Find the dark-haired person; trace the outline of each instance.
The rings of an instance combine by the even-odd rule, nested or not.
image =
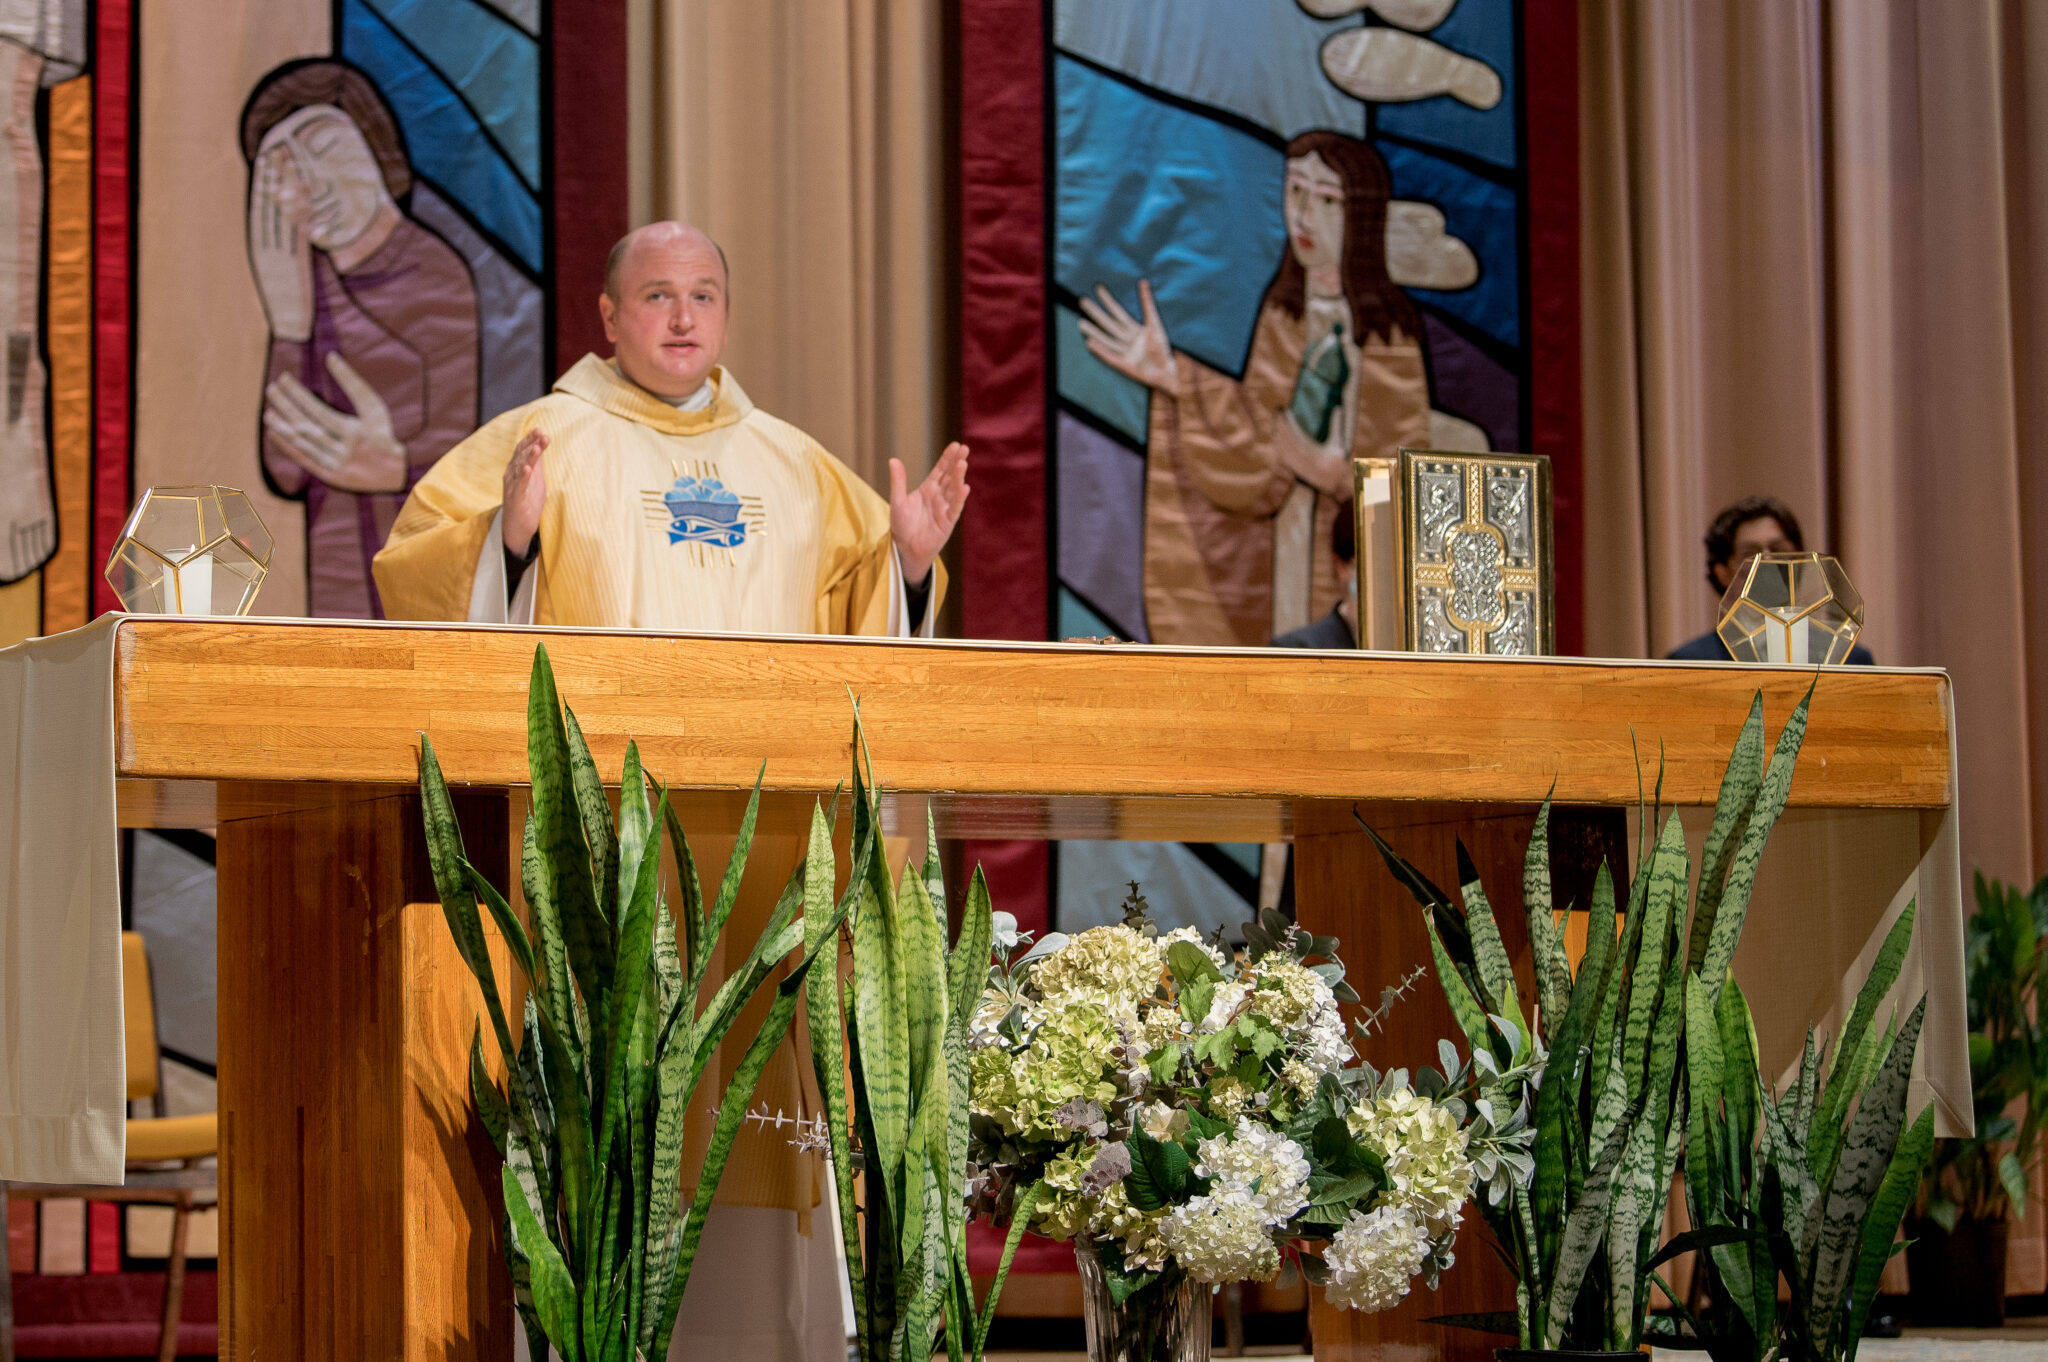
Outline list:
[[[1337,603],[1330,611],[1304,626],[1275,637],[1272,646],[1303,649],[1346,649],[1358,646],[1358,599],[1357,592],[1355,503],[1347,500],[1338,504],[1336,516],[1332,524],[1331,547],[1332,565],[1342,592]]]
[[[1720,512],[1713,520],[1705,538],[1707,577],[1718,603],[1736,578],[1760,553],[1805,552],[1803,533],[1796,515],[1782,501],[1770,496],[1748,496]],[[1710,630],[1666,654],[1672,660],[1733,661],[1732,655],[1715,630]],[[1855,665],[1873,665],[1875,656],[1859,643],[1852,648],[1846,662]]]
[[[479,314],[474,279],[454,247],[405,212],[414,178],[400,132],[388,105],[366,74],[340,61],[314,60],[281,67],[258,86],[242,114],[241,143],[250,168],[247,248],[271,334],[262,417],[262,461],[267,479],[280,494],[305,500],[309,614],[327,617],[374,618],[384,615],[370,568],[416,479],[473,429],[479,417]]]
[[[1385,237],[1391,177],[1370,143],[1341,133],[1314,130],[1287,144],[1282,208],[1289,239],[1260,307],[1242,379],[1218,371],[1172,346],[1146,281],[1139,285],[1142,319],[1132,317],[1104,287],[1081,301],[1081,335],[1096,358],[1150,388],[1143,564],[1147,628],[1154,643],[1262,645],[1327,613],[1342,595],[1329,550],[1339,503],[1351,496],[1353,457],[1392,455],[1428,441],[1429,401],[1419,315],[1387,273]]]

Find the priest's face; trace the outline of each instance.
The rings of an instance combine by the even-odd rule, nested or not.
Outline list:
[[[623,375],[656,396],[671,400],[687,398],[700,388],[719,359],[725,343],[727,318],[727,277],[716,247],[700,233],[670,223],[646,229],[629,247],[620,263],[617,298],[608,294],[599,300],[606,332]]]

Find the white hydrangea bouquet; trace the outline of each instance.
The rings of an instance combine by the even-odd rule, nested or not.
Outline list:
[[[974,1209],[1010,1226],[1010,1250],[1026,1230],[1075,1243],[1084,1278],[1114,1318],[1089,1317],[1091,1353],[1101,1358],[1207,1357],[1207,1285],[1272,1278],[1295,1266],[1341,1307],[1380,1311],[1405,1297],[1414,1278],[1448,1268],[1460,1211],[1475,1185],[1462,1107],[1432,1081],[1419,1093],[1401,1070],[1383,1077],[1356,1061],[1338,1004],[1353,1000],[1332,938],[1311,936],[1270,910],[1246,926],[1247,949],[1233,954],[1189,928],[1158,934],[1134,885],[1123,922],[1067,936],[1053,933],[1029,949],[998,919],[996,960],[970,1032],[970,1158]],[[1199,1352],[1182,1352],[1165,1334],[1199,1332]]]

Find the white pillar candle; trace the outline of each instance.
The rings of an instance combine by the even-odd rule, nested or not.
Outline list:
[[[187,615],[211,615],[212,558],[210,554],[202,554],[183,563],[175,571],[176,599],[173,603],[176,613]]]

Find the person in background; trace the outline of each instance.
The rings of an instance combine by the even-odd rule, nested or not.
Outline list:
[[[1721,511],[1712,522],[1705,538],[1708,580],[1714,591],[1717,605],[1735,579],[1759,553],[1805,552],[1803,534],[1796,516],[1782,501],[1770,496],[1750,496]],[[1667,653],[1670,660],[1730,661],[1734,658],[1716,631],[1711,629]],[[1852,647],[1847,662],[1852,665],[1874,665],[1874,655],[1859,643]]]
[[[1281,634],[1272,640],[1272,646],[1305,649],[1345,649],[1358,647],[1358,581],[1355,569],[1356,548],[1355,501],[1346,498],[1338,504],[1331,534],[1331,557],[1340,592],[1337,604],[1326,614],[1301,627]]]

